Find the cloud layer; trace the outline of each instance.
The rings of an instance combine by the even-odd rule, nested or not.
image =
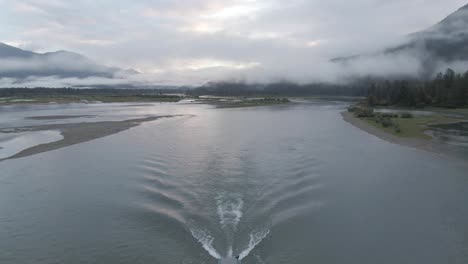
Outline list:
[[[96,1],[34,0],[14,1],[0,0],[0,41],[27,49],[40,52],[65,49],[84,54],[102,64],[137,69],[145,73],[137,78],[130,77],[124,80],[142,83],[186,84],[194,85],[213,80],[231,79],[253,81],[269,81],[288,79],[304,82],[313,81],[335,81],[340,79],[343,71],[352,71],[357,74],[386,72],[391,73],[418,71],[419,66],[411,54],[392,58],[382,63],[382,58],[364,59],[351,69],[337,67],[329,62],[329,58],[372,52],[401,41],[403,36],[430,27],[464,4],[463,0],[415,0],[407,1],[359,0],[353,1],[331,0],[286,0],[197,0],[185,1],[163,0],[142,0],[138,1],[110,0]],[[43,78],[42,82],[53,82],[51,78]],[[7,85],[11,80],[3,80],[1,86]],[[16,64],[2,67],[16,67]]]

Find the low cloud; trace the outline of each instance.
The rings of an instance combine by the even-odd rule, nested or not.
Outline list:
[[[87,61],[72,59],[74,58],[65,58],[57,56],[47,58],[18,59],[2,59],[0,66],[0,76],[2,75],[28,73],[32,75],[38,74],[54,75],[54,72],[67,73],[84,73],[95,74],[109,72],[106,68]]]
[[[54,87],[70,84],[82,85],[93,83],[109,84],[134,82],[138,85],[165,84],[177,84],[198,85],[207,81],[226,80],[245,80],[251,82],[268,82],[280,80],[290,80],[300,82],[341,82],[349,76],[384,75],[397,76],[415,74],[424,71],[426,51],[407,50],[398,54],[384,54],[360,57],[351,64],[331,63],[332,58],[357,54],[377,54],[377,51],[403,43],[406,35],[430,27],[464,4],[463,0],[438,1],[434,0],[391,1],[371,0],[342,1],[298,0],[285,1],[275,0],[223,0],[155,1],[145,0],[132,2],[121,0],[100,2],[53,0],[26,0],[19,4],[13,1],[0,0],[2,8],[0,35],[4,42],[16,43],[36,51],[69,50],[84,54],[96,61],[98,65],[114,65],[123,69],[134,68],[146,74],[135,75],[92,76],[84,74],[81,78],[37,77],[21,80],[1,79],[2,86],[18,83],[22,85],[49,84],[57,83]],[[107,69],[88,63],[54,59],[48,61],[8,61],[0,64],[0,72],[22,70],[36,72],[54,69],[87,72],[94,71],[106,73]],[[462,32],[465,28],[461,20],[453,22]],[[445,37],[444,31],[440,30],[441,37]]]

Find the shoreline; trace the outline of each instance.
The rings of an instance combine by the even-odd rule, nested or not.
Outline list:
[[[396,144],[425,151],[430,152],[437,154],[443,154],[440,150],[436,148],[436,144],[432,141],[428,140],[413,138],[404,138],[393,135],[373,126],[362,120],[354,116],[353,113],[347,112],[341,112],[343,120],[357,128],[358,128],[367,133],[377,137],[392,144]]]
[[[146,122],[154,121],[163,118],[167,118],[176,117],[176,115],[168,115],[166,116],[153,116],[144,118],[124,120],[122,121],[107,121],[90,123],[84,122],[80,123],[58,124],[44,125],[23,127],[3,129],[0,129],[0,133],[15,133],[29,131],[36,131],[53,130],[60,131],[63,137],[61,140],[49,143],[37,145],[23,150],[7,158],[0,159],[0,162],[5,160],[16,159],[34,155],[82,143],[101,138],[121,132],[140,125]]]
[[[92,118],[97,116],[95,115],[49,115],[47,116],[34,116],[26,117],[26,119],[33,120],[52,120],[69,119],[88,118]]]

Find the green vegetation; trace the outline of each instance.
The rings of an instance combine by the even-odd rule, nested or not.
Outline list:
[[[355,116],[365,121],[371,125],[396,136],[408,138],[431,139],[431,137],[425,133],[429,125],[438,124],[444,124],[460,122],[461,120],[457,118],[442,115],[422,116],[414,116],[410,113],[403,113],[399,115],[394,113],[382,113],[374,112],[374,109],[367,107],[353,106],[348,109],[348,111],[353,112]]]
[[[20,88],[16,89],[0,89],[0,104],[24,104],[59,103],[88,102],[102,102],[106,103],[117,102],[177,102],[181,100],[182,96],[162,94],[159,90],[122,89],[91,89],[51,88],[49,89],[45,88],[25,89]]]
[[[286,98],[248,98],[242,97],[244,98],[230,97],[213,97],[209,98],[199,99],[198,102],[203,103],[213,104],[218,108],[234,108],[251,107],[264,106],[275,105],[286,104],[290,103],[290,100]]]
[[[382,81],[371,83],[368,93],[367,100],[361,103],[361,106],[354,106],[349,110],[354,112],[356,117],[366,120],[370,124],[392,134],[402,137],[429,139],[431,138],[424,133],[428,126],[434,124],[441,124],[454,123],[462,121],[460,118],[468,118],[468,72],[461,74],[457,74],[452,69],[448,69],[444,74],[440,73],[432,80],[426,81],[414,80]],[[404,112],[399,115],[375,113],[372,108],[378,106],[395,106],[397,110],[402,107],[409,109],[430,107],[426,109],[435,112],[433,116],[415,116],[409,112]]]
[[[214,96],[235,96],[240,97],[244,96],[251,97],[308,97],[312,96],[327,97],[346,96],[351,97],[362,96],[366,95],[367,88],[365,85],[357,84],[342,85],[325,83],[300,84],[284,81],[282,82],[263,84],[250,84],[242,82],[210,82],[202,86],[187,91],[186,94],[192,96],[201,96],[205,95]]]
[[[382,129],[388,133],[401,137],[412,138],[427,139],[431,139],[431,137],[425,133],[429,125],[434,124],[439,124],[459,122],[459,119],[452,118],[444,116],[437,115],[435,116],[422,116],[411,119],[393,118],[387,120],[390,122],[390,126],[384,126],[381,122],[379,123],[376,119],[370,118],[363,119],[370,124],[374,126]]]
[[[401,116],[399,117],[404,118],[414,118],[413,114],[412,114],[408,112],[405,112],[399,115]]]
[[[468,72],[461,74],[457,74],[452,69],[448,69],[444,74],[440,73],[432,80],[427,81],[413,80],[383,81],[375,82],[370,85],[367,98],[367,104],[370,106],[395,106],[416,107],[420,108],[430,106],[434,106],[446,108],[464,108],[468,107]]]
[[[354,113],[355,116],[361,118],[373,118],[374,116],[374,109],[369,107],[361,106],[352,106],[348,108],[348,111]]]

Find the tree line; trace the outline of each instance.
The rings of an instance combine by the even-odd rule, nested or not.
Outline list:
[[[456,73],[453,69],[448,69],[443,73],[439,73],[435,78],[428,80],[407,79],[403,80],[377,80],[368,78],[354,81],[345,85],[321,83],[305,84],[299,84],[291,82],[281,82],[266,84],[249,84],[241,82],[211,82],[194,89],[111,89],[107,88],[91,89],[67,88],[6,88],[0,89],[0,97],[21,96],[19,97],[39,96],[82,95],[133,96],[155,96],[173,92],[185,93],[190,96],[210,95],[219,96],[282,96],[286,97],[317,96],[367,96],[367,105],[372,106],[399,106],[416,107],[435,106],[451,108],[464,107],[468,106],[468,70],[465,74]]]
[[[453,69],[448,69],[443,73],[439,73],[436,77],[431,80],[424,81],[418,80],[397,80],[389,81],[389,80],[373,82],[369,86],[367,98],[368,105],[373,106],[402,106],[415,107],[436,106],[450,108],[456,108],[468,106],[468,70],[465,74],[456,73]]]
[[[186,93],[192,96],[210,95],[217,96],[293,96],[346,96],[366,96],[367,92],[366,86],[358,84],[352,85],[345,85],[321,83],[305,84],[299,84],[291,82],[281,82],[266,84],[250,84],[242,82],[211,82],[204,85],[188,91]]]
[[[173,93],[179,91],[177,90],[151,89],[123,89],[101,88],[86,89],[82,88],[40,88],[0,88],[0,97],[28,97],[41,96],[45,97],[50,96],[159,96],[168,93]]]

